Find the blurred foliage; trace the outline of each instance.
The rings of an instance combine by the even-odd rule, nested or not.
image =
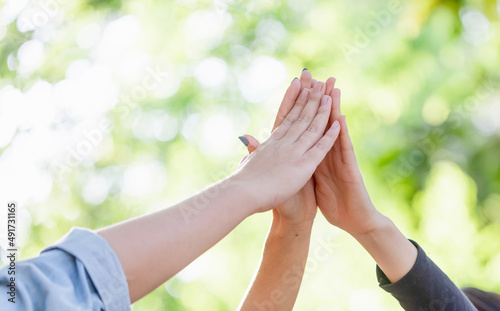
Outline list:
[[[17,200],[23,209],[20,216],[23,259],[31,257],[66,233],[72,226],[98,228],[172,204],[231,173],[245,152],[236,137],[248,132],[263,140],[267,137],[281,98],[290,80],[306,66],[318,80],[334,75],[343,94],[342,109],[347,116],[361,169],[375,205],[430,254],[459,286],[473,286],[500,293],[500,128],[499,55],[500,43],[499,4],[494,0],[432,1],[329,1],[325,0],[251,1],[225,0],[208,1],[186,0],[180,1],[136,0],[120,1],[12,0],[0,3],[0,185],[2,202]],[[270,214],[251,216],[225,239],[174,278],[134,305],[134,310],[235,310],[258,264],[261,249],[270,221]],[[296,310],[399,310],[398,303],[377,287],[373,261],[354,240],[326,223],[320,214],[314,229],[306,275],[296,306]],[[333,250],[326,259],[317,257],[314,251],[328,244]]]

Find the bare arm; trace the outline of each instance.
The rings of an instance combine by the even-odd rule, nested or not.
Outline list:
[[[414,265],[417,258],[417,248],[404,236],[390,219],[384,216],[380,215],[379,224],[372,231],[362,234],[352,234],[355,239],[359,242],[377,263],[380,268],[392,283],[396,282],[405,276],[411,269]]]
[[[244,311],[249,310],[292,310],[296,300],[302,280],[307,259],[313,222],[317,211],[317,205],[314,193],[314,183],[311,178],[302,189],[291,198],[273,210],[273,221],[264,248],[260,266],[250,287],[240,306],[240,310]],[[303,89],[314,87],[310,72],[303,70],[300,79],[293,80],[279,108],[273,130],[282,123],[289,111],[294,107],[298,93]],[[251,136],[246,135],[248,152],[252,153],[259,145],[259,142]]]
[[[312,223],[295,226],[274,218],[264,249],[260,267],[250,288],[241,306],[240,310],[244,311],[251,310],[292,310],[296,300],[302,280],[306,263],[309,248]]]
[[[288,114],[285,120],[259,148],[244,160],[236,172],[228,178],[196,195],[172,207],[102,229],[98,233],[108,241],[120,260],[128,282],[131,301],[136,301],[170,278],[226,235],[246,217],[254,213],[266,211],[282,203],[300,190],[310,179],[316,168],[333,144],[339,133],[339,128],[331,127],[325,132],[331,104],[323,94],[325,90],[320,86],[312,91],[305,90],[298,96],[296,105]]]
[[[400,279],[413,267],[417,256],[417,249],[404,236],[389,219],[377,211],[371,201],[359,170],[352,143],[349,134],[345,118],[340,111],[340,90],[335,88],[335,79],[331,78],[326,81],[326,91],[332,98],[333,105],[329,122],[339,121],[341,126],[339,138],[317,169],[314,175],[316,198],[320,209],[329,222],[351,234],[370,254],[392,283]]]
[[[132,303],[144,296],[166,281],[215,244],[232,230],[244,219],[253,213],[251,201],[239,185],[229,178],[217,184],[186,200],[171,207],[101,229],[97,233],[107,240],[119,258],[125,273],[129,287],[130,298]]]

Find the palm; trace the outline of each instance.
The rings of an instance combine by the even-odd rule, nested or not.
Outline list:
[[[335,79],[330,79],[326,81],[327,87],[327,92],[332,98],[333,106],[328,127],[337,119],[341,124],[341,132],[339,138],[335,143],[333,147],[320,164],[316,170],[313,176],[315,183],[316,200],[321,211],[327,220],[332,224],[350,233],[363,233],[371,229],[374,225],[371,220],[373,213],[377,213],[371,202],[358,167],[352,144],[348,132],[347,126],[345,122],[345,117],[341,115],[340,108],[340,91],[334,88]]]
[[[367,226],[366,221],[367,217],[365,209],[359,207],[366,203],[367,196],[361,176],[358,170],[343,162],[342,158],[340,142],[338,140],[332,149],[318,167],[314,175],[316,198],[318,205],[326,219],[334,225],[349,232],[358,232],[364,230]]]

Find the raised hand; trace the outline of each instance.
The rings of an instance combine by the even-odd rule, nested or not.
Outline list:
[[[98,233],[106,239],[117,255],[124,270],[132,303],[145,295],[174,275],[230,232],[244,219],[254,213],[269,210],[282,203],[296,193],[305,185],[336,140],[341,129],[337,126],[332,126],[325,132],[331,109],[331,98],[324,95],[326,85],[317,83],[312,91],[305,88],[298,97],[295,104],[283,121],[273,132],[270,137],[242,162],[238,169],[230,176],[173,206],[102,229]],[[143,270],[145,257],[147,266],[156,267],[145,273]],[[308,242],[307,235],[291,235]],[[137,253],[144,254],[138,261]],[[281,241],[279,234],[276,241]]]
[[[260,266],[255,278],[240,306],[240,311],[270,309],[278,311],[292,310],[300,287],[307,259],[313,222],[317,209],[312,178],[309,178],[305,185],[289,199],[273,209],[273,221],[265,245]],[[311,75],[306,69],[301,75],[301,79],[294,79],[288,89],[280,106],[273,130],[286,121],[288,115],[296,105],[301,103],[297,100],[299,93],[313,87]],[[247,146],[249,153],[252,154],[260,145],[256,138],[246,134],[242,140]],[[318,85],[322,89],[321,96],[324,96],[325,86]],[[281,293],[278,300],[274,294]]]
[[[312,178],[307,181],[302,189],[286,201],[273,209],[273,217],[275,221],[278,220],[294,226],[311,226],[317,211],[317,205],[314,190],[314,182]],[[305,89],[309,89],[313,86],[311,74],[308,70],[303,70],[300,79],[294,79],[291,83],[285,94],[278,111],[272,131],[281,124],[296,103],[299,93]],[[250,154],[261,144],[252,135],[243,135],[247,141],[247,148]]]
[[[335,78],[329,78],[326,83],[326,93],[332,97],[333,106],[331,112],[329,123],[339,120],[341,127],[339,138],[318,167],[314,175],[316,199],[322,213],[329,222],[351,234],[370,254],[391,282],[396,282],[409,272],[413,266],[417,257],[417,250],[397,228],[391,220],[376,210],[370,199],[359,170],[345,119],[340,110],[340,90],[335,88]]]
[[[374,230],[384,218],[374,207],[369,197],[356,161],[353,146],[348,131],[345,116],[341,115],[340,106],[340,90],[335,87],[335,78],[329,78],[326,82],[326,94],[331,96],[333,104],[328,126],[338,119],[341,127],[339,138],[320,164],[314,174],[316,200],[321,211],[329,222],[353,235],[364,234]]]
[[[242,181],[246,186],[247,191],[257,203],[257,211],[266,211],[281,204],[302,189],[311,177],[319,164],[330,149],[338,136],[340,129],[338,122],[331,125],[325,134],[325,130],[331,110],[331,98],[325,95],[325,84],[317,82],[312,90],[305,88],[301,91],[293,106],[273,132],[270,138],[264,143],[259,145],[254,152],[244,159],[232,179]]]

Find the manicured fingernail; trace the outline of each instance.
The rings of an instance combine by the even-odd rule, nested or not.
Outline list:
[[[303,68],[302,71],[309,70],[307,68]]]
[[[340,126],[338,121],[337,120],[333,123],[332,128],[334,129],[338,128]]]
[[[292,83],[299,78],[295,77],[291,82]]]
[[[238,137],[245,146],[248,146],[249,145],[249,141],[243,136],[240,136]]]

